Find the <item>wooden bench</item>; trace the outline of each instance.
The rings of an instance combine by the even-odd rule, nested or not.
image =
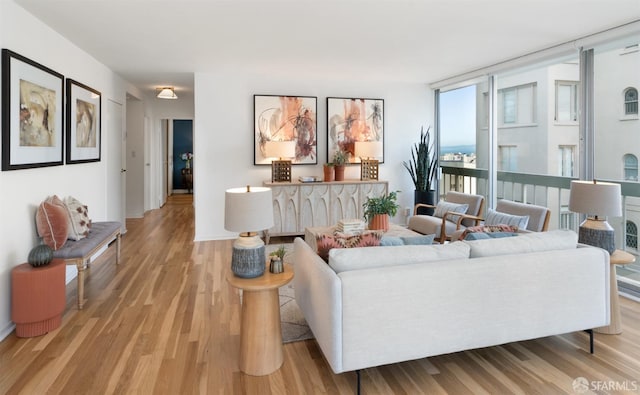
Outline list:
[[[102,248],[109,245],[114,239],[116,242],[116,264],[119,264],[121,241],[121,222],[93,222],[88,236],[79,240],[67,240],[61,249],[54,251],[54,258],[63,259],[67,265],[75,264],[78,272],[77,277],[77,293],[78,309],[82,309],[84,302],[84,277],[86,268],[89,266],[91,257]]]

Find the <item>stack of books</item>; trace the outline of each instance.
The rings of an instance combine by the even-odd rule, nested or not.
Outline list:
[[[364,221],[357,219],[343,219],[338,222],[336,229],[337,232],[348,234],[358,234],[364,232],[365,228],[365,224]]]

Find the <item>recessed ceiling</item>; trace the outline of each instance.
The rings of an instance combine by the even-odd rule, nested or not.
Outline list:
[[[202,0],[15,0],[25,9],[127,80],[145,91],[153,90],[158,86],[175,86],[178,92],[193,89],[193,73],[238,68],[269,74],[285,74],[294,70],[317,78],[380,81],[431,82],[585,36],[640,19],[640,0],[447,0],[379,1],[349,0],[330,1],[298,0],[294,1]]]

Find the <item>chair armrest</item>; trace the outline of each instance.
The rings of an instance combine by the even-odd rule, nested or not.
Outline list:
[[[444,226],[444,221],[446,221],[448,216],[456,216],[458,217],[456,221],[451,221],[449,222],[454,222],[456,225],[456,230],[460,229],[461,224],[462,220],[467,219],[472,219],[476,221],[476,224],[483,220],[481,217],[474,216],[472,215],[459,213],[457,212],[449,211],[444,214],[442,218],[443,220],[443,224]]]
[[[457,214],[455,215],[460,215],[460,221],[464,220],[465,219],[471,219],[475,221],[475,225],[477,226],[481,223],[480,222],[484,221],[484,218],[481,217],[468,214]]]
[[[413,215],[417,215],[418,208],[422,207],[427,208],[435,208],[436,206],[428,204],[422,203],[416,203],[414,207]]]

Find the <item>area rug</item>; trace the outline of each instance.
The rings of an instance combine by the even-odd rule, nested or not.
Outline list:
[[[281,317],[281,324],[283,343],[286,343],[312,339],[313,335],[300,309],[295,300],[295,294],[293,282],[279,288],[280,313]],[[287,264],[293,265],[292,254],[293,256],[293,244],[287,243],[285,244],[277,244],[267,245],[265,249],[267,256],[273,251],[284,245],[287,252],[283,260]]]

